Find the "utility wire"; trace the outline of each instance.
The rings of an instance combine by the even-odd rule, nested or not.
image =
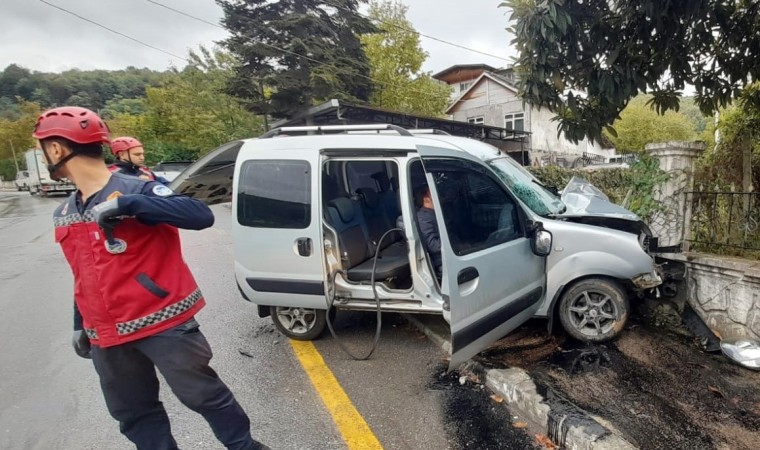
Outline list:
[[[172,57],[191,63],[192,62],[188,59],[147,43],[94,21],[74,12],[44,0],[39,0],[40,2],[92,24],[144,46],[163,53]],[[401,87],[389,82],[375,79],[365,75],[329,64],[299,53],[284,49],[274,45],[262,42],[261,44],[281,52],[290,54],[333,69],[336,71],[366,79],[375,83],[398,88]],[[187,17],[221,29],[226,29],[222,26],[153,0],[145,0],[148,2]],[[405,87],[410,92],[414,92],[425,95],[430,93]]]
[[[393,23],[388,24],[400,30],[416,34],[422,37],[468,51],[508,62],[512,62],[507,58],[485,52],[462,45],[423,33],[411,28]],[[376,19],[369,16],[358,11],[355,11],[342,5],[330,4],[330,6],[350,12],[354,13],[369,20],[380,23],[381,19]]]
[[[259,42],[260,44],[281,52],[282,52],[308,60],[317,64],[331,68],[342,73],[366,79],[375,83],[398,88],[402,87],[389,82],[378,80],[366,75],[329,64],[308,56],[289,50],[280,47],[275,45],[263,42]],[[226,28],[220,25],[169,6],[154,0],[145,0],[147,2],[174,12],[176,13],[203,23],[209,25],[222,29],[227,30]],[[405,89],[410,92],[414,92],[425,95],[430,93],[406,87]]]
[[[188,62],[190,62],[188,59],[139,40],[133,37],[103,25],[57,5],[51,3],[45,0],[39,0],[40,2],[78,18],[82,20],[97,26],[117,35],[121,36],[144,46],[163,53],[172,57]]]
[[[500,56],[485,52],[462,45],[429,35],[422,33],[414,29],[395,24],[389,24],[403,31],[414,33],[425,38],[439,42],[475,53],[509,62],[509,59]],[[175,12],[184,16],[200,21],[209,25],[224,29],[225,28],[218,24],[189,14],[153,0],[145,0],[148,2]],[[354,13],[371,21],[380,22],[380,19],[374,19],[367,15],[362,13],[340,5],[330,4],[330,6]]]

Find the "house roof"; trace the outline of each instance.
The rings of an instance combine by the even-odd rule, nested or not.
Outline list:
[[[451,114],[454,109],[463,101],[466,100],[470,92],[474,89],[486,78],[491,80],[516,94],[519,90],[510,82],[505,78],[490,72],[483,72],[472,84],[469,88],[464,91],[449,107],[446,111],[446,114]]]
[[[405,113],[368,106],[351,104],[333,99],[320,105],[307,108],[288,119],[283,119],[272,124],[272,128],[291,126],[318,125],[363,124],[372,123],[391,124],[400,126],[409,129],[434,129],[443,131],[455,136],[461,136],[471,138],[521,142],[530,132],[509,130],[497,127],[438,118],[411,115]]]
[[[442,81],[450,75],[460,72],[481,71],[496,71],[497,69],[489,65],[485,64],[460,64],[451,66],[433,75],[432,78],[437,79]]]

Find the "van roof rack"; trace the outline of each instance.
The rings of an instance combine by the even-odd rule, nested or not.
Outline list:
[[[442,135],[451,136],[451,134],[442,130],[429,128],[427,129],[415,129],[407,130],[411,133],[415,135],[423,135],[427,134],[438,135]]]
[[[333,132],[338,133],[342,132],[365,131],[374,131],[378,132],[388,130],[396,131],[403,136],[414,136],[413,132],[399,126],[390,124],[370,124],[366,125],[332,125],[310,126],[282,127],[276,128],[260,136],[260,139],[270,138],[289,133],[310,133],[323,134]]]

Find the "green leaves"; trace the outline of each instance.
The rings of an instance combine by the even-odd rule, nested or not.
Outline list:
[[[148,88],[141,105],[142,111],[135,113],[131,111],[117,112],[108,122],[113,135],[131,135],[140,139],[145,145],[148,162],[152,164],[164,159],[178,158],[191,159],[203,154],[222,144],[239,138],[254,137],[263,131],[262,120],[244,108],[240,100],[229,95],[225,91],[227,81],[234,74],[230,67],[234,62],[229,53],[217,49],[211,50],[201,47],[198,52],[191,52],[189,66],[175,73],[160,87]]]
[[[286,117],[307,106],[333,98],[362,103],[369,99],[372,87],[369,77],[369,64],[359,41],[358,35],[375,31],[375,27],[366,19],[357,14],[357,2],[353,0],[297,0],[255,1],[219,0],[225,15],[222,22],[232,35],[222,43],[236,57],[235,75],[228,83],[228,91],[247,101],[249,108],[258,113],[267,113],[277,117]],[[261,94],[263,84],[271,91],[266,97]]]
[[[450,88],[446,85],[439,83],[420,70],[427,56],[421,47],[419,36],[406,18],[407,7],[399,3],[385,0],[378,0],[370,3],[370,17],[380,31],[375,33],[361,35],[361,42],[370,64],[370,76],[374,81],[373,93],[370,98],[371,105],[412,114],[434,117],[443,116],[450,100]]]
[[[629,101],[639,93],[651,93],[651,102],[658,114],[679,110],[679,94],[688,83],[695,87],[697,104],[705,115],[737,98],[747,81],[760,79],[760,34],[756,31],[760,18],[760,9],[755,2],[727,0],[707,0],[672,2],[653,0],[622,2],[610,0],[507,0],[499,6],[511,9],[510,28],[515,35],[514,45],[519,51],[517,63],[523,70],[521,93],[525,100],[535,105],[546,106],[556,113],[562,132],[570,140],[586,137],[597,140],[602,137],[602,130],[611,125]],[[585,90],[589,101],[572,100],[567,91],[572,88]],[[752,100],[760,106],[760,94]]]
[[[654,103],[654,97],[640,96],[632,100],[620,114],[620,118],[614,122],[614,127],[604,127],[608,138],[619,152],[643,152],[646,144],[657,142],[694,140],[697,136],[697,124],[684,114],[671,111],[663,112],[662,117],[653,109]]]

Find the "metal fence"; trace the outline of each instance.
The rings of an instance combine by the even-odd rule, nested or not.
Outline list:
[[[732,254],[741,255],[747,252],[753,253],[760,250],[760,193],[713,192],[701,191],[686,192],[687,202],[691,202],[692,210],[691,216],[684,219],[689,221],[687,240],[692,250],[725,254]]]

